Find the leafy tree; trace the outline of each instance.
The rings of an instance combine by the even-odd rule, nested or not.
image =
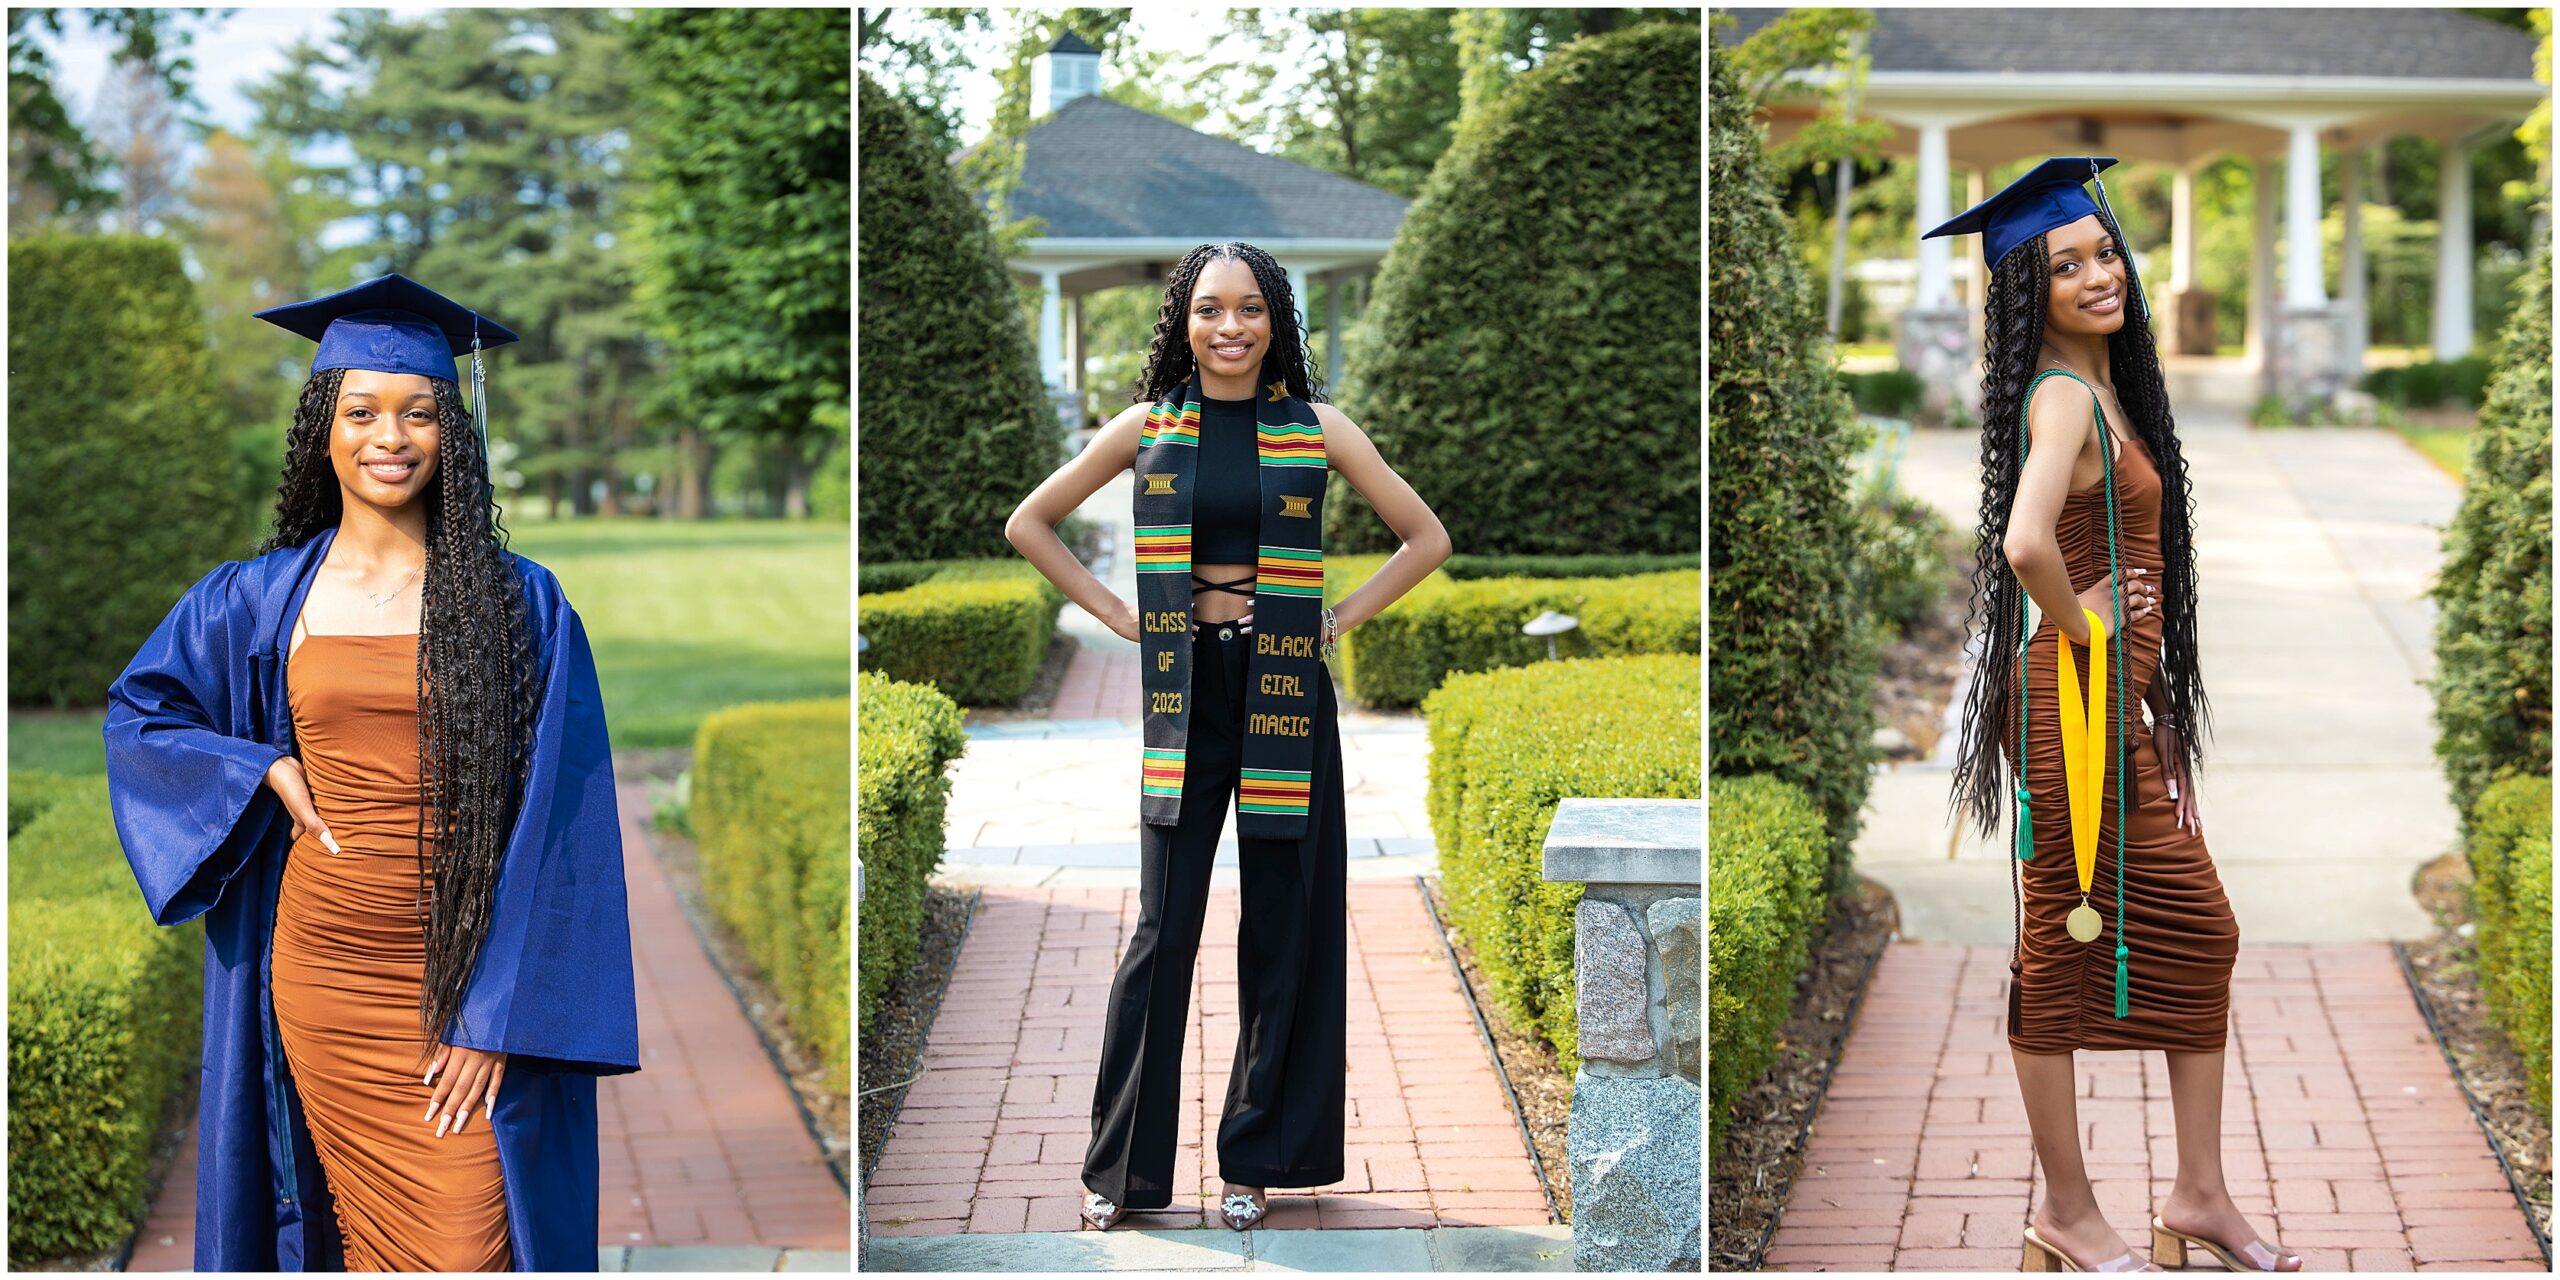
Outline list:
[[[1380,271],[1359,338],[1349,345],[1341,403],[1439,513],[1458,550],[1472,554],[1683,553],[1699,548],[1698,378],[1699,37],[1695,27],[1652,24],[1567,45],[1465,123],[1410,211]],[[1326,509],[1328,546],[1347,552],[1391,549],[1392,533],[1348,487],[1337,482]]]
[[[1801,788],[1823,813],[1831,844],[1826,892],[1850,886],[1851,849],[1868,785],[1876,657],[1854,583],[1856,518],[1849,486],[1849,459],[1857,444],[1852,405],[1835,372],[1834,354],[1779,209],[1753,101],[1739,84],[1737,62],[1721,44],[1712,50],[1709,98],[1709,235],[1717,247],[1709,282],[1709,452],[1713,489],[1708,500],[1709,681],[1716,692],[1708,768],[1715,776],[1769,774]]]
[[[339,288],[386,269],[410,275],[507,323],[523,340],[492,359],[490,432],[501,493],[538,481],[553,512],[611,510],[628,484],[621,465],[647,440],[636,393],[652,367],[640,318],[631,305],[633,254],[620,238],[632,181],[623,157],[634,109],[624,21],[606,10],[452,9],[421,19],[379,10],[342,10],[332,49],[298,44],[281,73],[248,91],[260,110],[260,127],[306,150],[341,142],[354,161],[310,170],[314,186],[370,223],[370,237],[313,265],[312,287]]]
[[[92,29],[121,39],[115,62],[146,69],[159,80],[171,102],[191,103],[192,60],[182,52],[193,39],[180,17],[227,17],[233,10],[116,8],[77,10],[40,7],[9,9],[9,221],[13,234],[58,218],[92,214],[115,206],[116,193],[101,182],[110,160],[74,121],[53,88],[53,64],[35,37],[38,27],[56,37],[64,34],[66,12],[80,14]]]
[[[1010,555],[1001,530],[1013,507],[1062,460],[1062,438],[1037,369],[1036,353],[985,215],[962,189],[919,118],[866,74],[858,77],[860,182],[861,483],[859,493],[862,547],[867,558],[886,561]]]
[[[9,380],[9,690],[15,703],[96,706],[119,670],[211,560],[246,554],[252,529],[228,451],[195,454],[179,467],[150,467],[147,461],[168,455],[174,431],[197,422],[212,391],[197,301],[172,243],[139,237],[45,233],[10,240],[8,366],[22,374]]]
[[[1845,108],[1851,91],[1862,84],[1872,59],[1853,50],[1853,37],[1873,31],[1874,13],[1863,9],[1800,8],[1787,10],[1779,18],[1724,53],[1732,60],[1738,92],[1762,104],[1801,100],[1819,101],[1819,113],[1785,143],[1769,148],[1768,166],[1773,173],[1785,175],[1821,166],[1823,191],[1830,192],[1831,163],[1843,157],[1872,163],[1892,134],[1891,126],[1879,120],[1850,123]],[[1825,88],[1806,87],[1787,77],[1799,72],[1838,72],[1839,80]]]
[[[2444,536],[2444,558],[2432,593],[2438,605],[2434,691],[2439,735],[2436,746],[2468,839],[2473,804],[2490,785],[2511,775],[2551,773],[2552,329],[2550,257],[2547,245],[2534,254],[2518,306],[2500,337],[2487,394],[2473,438],[2464,498]]]
[[[844,14],[836,9],[643,9],[634,26],[634,61],[650,88],[651,117],[636,211],[646,226],[642,298],[673,363],[660,399],[661,412],[683,424],[689,453],[697,430],[768,443],[786,469],[785,513],[806,515],[810,472],[822,457],[844,462],[841,446],[850,430],[849,271],[849,118],[844,98],[851,56]],[[698,497],[679,502],[699,512]]]

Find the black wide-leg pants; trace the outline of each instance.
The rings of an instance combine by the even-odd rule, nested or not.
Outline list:
[[[1239,1034],[1216,1146],[1220,1178],[1245,1186],[1295,1188],[1334,1183],[1344,1177],[1346,834],[1336,697],[1330,672],[1319,668],[1309,822],[1298,840],[1239,839],[1241,903],[1237,939]],[[1083,1183],[1124,1209],[1163,1209],[1172,1203],[1188,1001],[1216,849],[1239,781],[1251,633],[1206,623],[1193,638],[1192,699],[1180,821],[1172,826],[1141,824],[1140,916],[1112,984]]]

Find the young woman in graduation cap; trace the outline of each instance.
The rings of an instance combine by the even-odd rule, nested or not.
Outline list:
[[[2299,1270],[2303,1261],[2260,1240],[2230,1196],[2221,1162],[2221,1108],[2237,925],[2204,841],[2193,777],[2205,698],[2197,662],[2193,497],[2133,259],[2100,185],[2095,203],[2083,189],[2113,158],[2051,158],[1986,201],[1924,235],[1982,234],[1988,275],[1981,413],[1982,491],[1975,589],[1986,637],[1965,715],[1955,786],[1983,835],[2012,817],[2017,924],[2007,1003],[2007,1035],[2049,1193],[2023,1234],[2026,1270],[2145,1270],[2099,1211],[2081,1160],[2072,1053],[2079,1050],[2163,1050],[2168,1064],[2176,1128],[2175,1185],[2149,1218],[2154,1259],[2181,1266],[2191,1246],[2232,1269]],[[2032,633],[2025,626],[2029,597],[2042,615]]]
[[[289,431],[272,532],[255,558],[219,565],[187,591],[110,689],[105,735],[114,821],[148,907],[162,925],[203,917],[207,949],[195,1260],[197,1270],[596,1270],[599,1261],[595,1077],[638,1069],[634,996],[613,775],[596,676],[582,625],[551,572],[503,548],[488,482],[480,351],[516,335],[425,287],[392,273],[339,293],[258,313],[320,345]],[[454,361],[471,354],[475,389],[466,413]]]
[[[1198,245],[1170,270],[1154,339],[1131,406],[1024,500],[1007,524],[1007,539],[1072,599],[1141,650],[1140,914],[1110,992],[1083,1171],[1085,1224],[1107,1229],[1130,1211],[1172,1206],[1188,995],[1227,798],[1235,795],[1241,893],[1238,1042],[1217,1141],[1223,1223],[1242,1231],[1265,1216],[1268,1188],[1322,1186],[1344,1177],[1346,835],[1335,692],[1325,664],[1341,631],[1380,612],[1446,559],[1451,544],[1439,520],[1348,417],[1316,398],[1290,280],[1269,253],[1245,243]],[[1323,603],[1323,498],[1329,473],[1340,474],[1400,537],[1403,546],[1361,587],[1328,608]],[[1063,546],[1054,526],[1107,481],[1133,473],[1137,602],[1121,600]]]

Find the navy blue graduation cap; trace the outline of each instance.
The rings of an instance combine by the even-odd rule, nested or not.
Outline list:
[[[479,357],[480,350],[517,341],[518,335],[484,316],[398,273],[388,273],[335,293],[256,312],[259,318],[319,343],[310,371],[314,374],[331,369],[357,369],[459,380],[455,358],[466,353],[473,357],[472,410],[486,459],[485,376]]]
[[[1986,264],[1995,265],[2012,250],[2036,236],[2103,210],[2109,222],[2115,220],[2098,173],[2118,162],[2113,157],[2051,157],[1982,202],[1924,233],[1921,238],[1982,233]],[[2099,195],[2094,203],[2081,186],[2085,182],[2095,182]],[[2142,300],[2137,286],[2135,304],[2140,307]]]
[[[1982,233],[1986,263],[1995,265],[2016,247],[2039,234],[2069,224],[2100,210],[2080,185],[2117,161],[2110,157],[2057,157],[2048,159],[1980,203],[1924,233],[1921,238]]]

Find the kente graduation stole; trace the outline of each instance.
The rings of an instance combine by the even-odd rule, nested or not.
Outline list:
[[[1260,506],[1245,728],[1237,805],[1239,838],[1292,839],[1302,835],[1307,821],[1319,679],[1323,579],[1322,506],[1328,472],[1321,427],[1311,406],[1273,380],[1256,397]],[[1180,816],[1191,699],[1192,503],[1202,421],[1200,380],[1196,371],[1178,395],[1149,408],[1135,461],[1134,539],[1142,638],[1143,741],[1141,819],[1150,825],[1173,825]]]

